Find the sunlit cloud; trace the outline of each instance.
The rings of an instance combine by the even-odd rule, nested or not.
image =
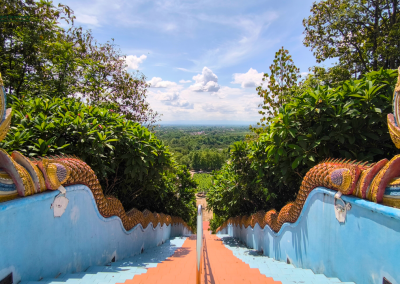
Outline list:
[[[165,88],[178,87],[178,84],[174,82],[168,81],[163,81],[162,78],[158,77],[154,77],[150,80],[146,82],[151,85],[150,86],[150,87],[155,88]]]
[[[127,69],[131,69],[135,70],[139,69],[139,65],[144,62],[144,61],[147,57],[146,55],[142,55],[139,57],[138,57],[135,55],[127,55],[125,61],[126,59]]]
[[[242,88],[254,88],[258,86],[262,83],[262,80],[264,73],[260,72],[259,74],[256,69],[250,68],[248,72],[246,73],[237,73],[233,74],[234,81],[230,82],[233,84],[240,84]]]
[[[192,77],[195,82],[196,83],[190,86],[191,90],[198,92],[216,92],[221,88],[218,84],[218,78],[209,68],[205,67],[204,67],[201,74],[199,74],[195,76]]]

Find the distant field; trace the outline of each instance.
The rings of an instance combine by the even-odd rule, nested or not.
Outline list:
[[[208,190],[212,184],[212,178],[210,174],[204,173],[195,173],[193,177],[194,180],[199,183],[197,190],[199,192],[207,192]]]

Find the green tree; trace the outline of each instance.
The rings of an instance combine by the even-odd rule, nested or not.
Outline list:
[[[304,45],[311,48],[316,58],[317,62],[322,62],[331,58],[338,58],[338,65],[343,72],[349,72],[352,76],[357,77],[369,71],[377,71],[382,67],[385,69],[395,69],[400,63],[400,19],[399,12],[400,4],[398,0],[327,0],[314,3],[311,9],[311,14],[308,18],[303,20],[305,31]]]
[[[258,112],[263,116],[258,125],[265,126],[265,121],[269,121],[277,114],[279,107],[290,100],[292,87],[295,86],[299,77],[299,70],[295,65],[288,51],[283,47],[276,52],[273,64],[269,67],[271,75],[265,72],[262,80],[267,83],[266,88],[262,85],[257,87],[258,95],[263,99],[262,110]],[[257,132],[262,128],[250,128]]]
[[[254,213],[258,210],[279,209],[296,197],[302,180],[309,169],[326,158],[341,158],[369,162],[376,162],[384,158],[390,158],[398,153],[390,138],[387,125],[387,114],[392,112],[392,97],[398,74],[397,70],[381,70],[365,74],[360,80],[346,80],[334,88],[324,85],[314,86],[313,77],[306,79],[302,93],[298,94],[280,108],[278,114],[271,121],[269,127],[254,140],[243,143],[236,143],[232,146],[228,164],[219,171],[213,173],[214,183],[207,195],[207,201],[213,212],[221,218],[214,221],[212,227],[218,226],[217,222],[224,221],[229,217]]]
[[[126,116],[126,118],[147,125],[152,125],[157,119],[158,114],[151,109],[146,101],[147,90],[146,77],[140,73],[129,73],[126,68],[125,57],[112,41],[104,44],[97,43],[89,31],[84,32],[81,27],[74,27],[73,22],[74,18],[72,9],[60,4],[56,9],[51,1],[41,0],[36,2],[20,0],[0,0],[0,6],[5,14],[25,16],[30,16],[31,21],[22,23],[1,23],[0,28],[0,71],[3,75],[6,92],[20,98],[29,96],[36,97],[40,95],[46,95],[54,97],[64,97],[71,96],[84,98],[93,105],[101,105]],[[59,21],[66,21],[69,25],[66,30],[59,26]]]
[[[201,168],[202,164],[201,163],[201,156],[200,152],[196,151],[192,153],[192,163],[191,167],[196,170],[202,169]]]
[[[74,98],[56,98],[48,97],[20,99],[14,97],[12,105],[8,100],[8,106],[13,108],[12,127],[4,140],[0,142],[0,147],[11,153],[16,150],[28,157],[36,157],[65,154],[74,155],[82,159],[94,170],[106,195],[112,195],[120,199],[126,211],[134,207],[140,210],[148,209],[153,211],[180,216],[189,224],[195,224],[195,198],[196,184],[191,178],[187,168],[176,164],[172,158],[167,146],[146,128],[106,108],[87,105]]]

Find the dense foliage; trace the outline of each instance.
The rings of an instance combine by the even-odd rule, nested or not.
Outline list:
[[[231,144],[237,141],[244,140],[249,131],[247,126],[182,126],[162,126],[157,128],[155,132],[159,138],[163,140],[170,148],[176,161],[194,170],[202,170],[207,171],[220,169],[225,162],[228,156],[228,151]]]
[[[96,42],[91,33],[73,25],[74,18],[72,9],[64,5],[54,7],[51,1],[43,0],[38,1],[18,0],[0,0],[0,10],[5,14],[10,15],[29,16],[29,22],[3,22],[0,26],[0,71],[3,75],[6,92],[20,98],[29,96],[46,95],[53,97],[64,97],[71,96],[84,98],[93,105],[103,105],[113,109],[119,113],[125,114],[127,118],[145,125],[152,125],[157,119],[157,113],[153,112],[146,101],[147,84],[144,75],[139,73],[129,73],[126,68],[125,55],[120,52],[112,41],[102,44]],[[66,28],[60,27],[61,21]]]
[[[74,98],[52,98],[46,97],[26,99],[21,100],[14,96],[12,100],[13,116],[11,129],[6,138],[0,143],[0,147],[10,152],[17,150],[30,157],[61,154],[76,155],[90,165],[97,175],[102,185],[105,194],[111,194],[119,198],[126,209],[135,207],[141,210],[147,209],[168,214],[181,216],[188,224],[194,224],[195,212],[195,194],[196,183],[191,179],[190,174],[185,167],[177,165],[173,160],[167,146],[153,135],[148,129],[108,109],[87,105]]]
[[[338,58],[339,62],[335,68],[334,72],[341,77],[346,76],[355,78],[369,71],[377,71],[381,68],[390,69],[396,69],[400,64],[400,17],[399,13],[400,7],[400,2],[397,0],[326,0],[313,3],[310,11],[311,15],[302,21],[305,28],[305,33],[304,44],[312,49],[318,63],[331,58]]]
[[[193,180],[198,184],[197,187],[197,191],[200,192],[207,192],[212,185],[213,183],[212,177],[210,174],[204,173],[196,173],[195,175],[194,173]]]
[[[294,200],[302,179],[309,169],[326,158],[345,158],[371,162],[394,156],[397,152],[389,136],[386,120],[387,114],[391,112],[391,101],[397,77],[397,70],[381,70],[368,73],[361,80],[347,80],[334,89],[320,84],[313,89],[306,81],[300,95],[293,96],[292,100],[281,107],[277,116],[272,119],[271,123],[259,137],[257,141],[236,143],[232,149],[229,163],[220,171],[214,173],[214,184],[207,194],[208,205],[222,220],[240,214],[249,214],[261,209],[266,210],[274,208],[278,210],[288,202]],[[214,220],[213,227],[219,225]]]
[[[182,157],[181,162],[183,164],[189,164],[193,170],[202,170],[209,171],[217,169],[220,169],[225,162],[227,157],[226,152],[211,150],[205,149],[207,150],[197,151],[191,152],[188,156],[188,160]]]

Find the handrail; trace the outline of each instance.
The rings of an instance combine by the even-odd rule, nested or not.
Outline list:
[[[201,272],[203,265],[202,266],[203,255],[202,257],[203,251],[203,226],[202,205],[198,205],[197,218],[197,234],[196,249],[197,253],[196,274],[196,283],[199,284],[201,283]]]

